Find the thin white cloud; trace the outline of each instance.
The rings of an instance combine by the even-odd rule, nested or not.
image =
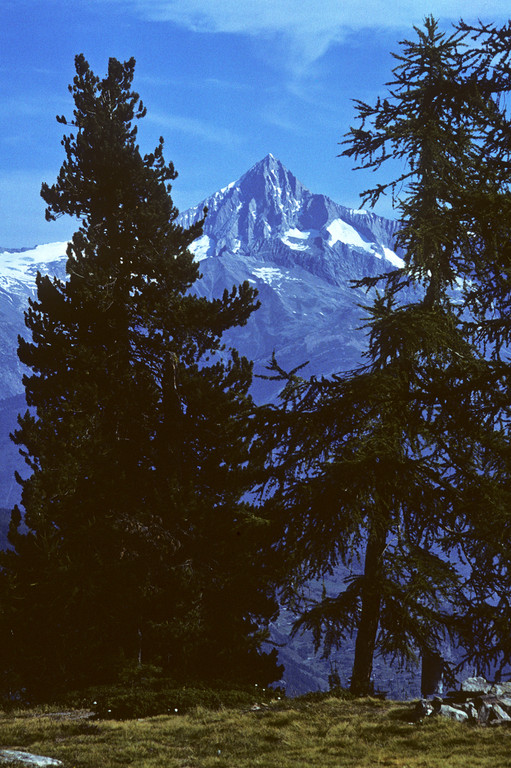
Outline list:
[[[270,109],[265,110],[262,116],[262,120],[269,125],[290,133],[300,136],[306,136],[310,134],[310,128],[307,126],[290,119],[288,115],[284,114],[277,109]]]
[[[229,143],[231,145],[240,143],[240,137],[232,131],[218,126],[213,123],[202,121],[196,118],[185,116],[148,112],[146,119],[148,123],[151,123],[171,131],[175,131],[187,134],[206,141],[224,146]]]
[[[31,95],[23,94],[23,95],[6,99],[3,103],[3,109],[4,115],[8,114],[11,118],[15,116],[28,117],[36,117],[48,114],[48,100],[38,95]]]
[[[222,91],[249,91],[252,87],[249,83],[241,82],[237,82],[211,77],[207,77],[199,79],[193,78],[164,77],[137,73],[137,84],[141,84],[159,88],[175,87],[190,89],[206,89],[215,88]]]
[[[200,84],[204,87],[210,88],[212,87],[222,91],[229,91],[238,92],[251,90],[252,86],[248,83],[244,82],[236,82],[218,78],[208,77],[201,81]]]
[[[308,0],[220,0],[116,0],[116,2],[128,3],[144,17],[154,21],[171,21],[191,30],[208,33],[234,33],[266,37],[278,35],[295,59],[307,64],[317,59],[333,44],[342,40],[346,34],[364,28],[402,29],[421,23],[425,16],[431,14],[442,19],[457,20],[462,17],[493,19],[507,19],[509,12],[509,0],[473,0],[468,4],[463,0],[376,0]]]

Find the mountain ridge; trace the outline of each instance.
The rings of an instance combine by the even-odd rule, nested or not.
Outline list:
[[[207,209],[204,226],[204,236],[196,243],[195,251],[200,259],[222,255],[224,251],[257,254],[263,258],[267,252],[264,246],[272,242],[277,246],[270,250],[270,260],[278,259],[280,244],[287,248],[280,250],[280,255],[287,254],[284,264],[296,263],[296,253],[309,253],[306,265],[309,270],[336,284],[340,284],[339,277],[329,263],[318,256],[339,243],[371,254],[377,260],[390,260],[395,267],[401,258],[392,251],[399,224],[367,211],[350,209],[334,201],[325,195],[311,192],[270,153],[238,179],[181,214],[178,221],[187,228],[203,217],[203,209]],[[366,263],[359,276],[364,275],[369,267]],[[295,258],[290,258],[288,251],[294,251]],[[380,264],[376,272],[382,271]]]
[[[283,368],[290,369],[307,361],[304,375],[327,375],[354,368],[360,361],[366,345],[364,333],[359,330],[363,313],[358,305],[369,302],[365,291],[352,289],[352,281],[393,269],[401,263],[402,254],[393,247],[399,224],[369,212],[350,209],[321,194],[310,192],[271,152],[237,179],[178,216],[178,224],[187,227],[199,220],[207,207],[203,235],[190,246],[200,266],[202,277],[192,286],[194,291],[209,298],[220,296],[224,290],[247,280],[258,289],[261,306],[243,327],[231,329],[223,337],[227,347],[232,346],[253,361],[255,374],[263,374],[274,350]],[[35,247],[6,250],[0,253],[0,401],[6,409],[23,391],[22,379],[23,369],[16,355],[18,335],[24,333],[23,313],[35,291],[35,278],[38,271],[65,279],[67,242],[41,244]],[[279,385],[255,378],[253,396],[260,402],[276,398]],[[14,450],[6,435],[0,438],[0,454]],[[7,495],[0,481],[0,506],[12,502],[12,491]],[[12,466],[12,455],[5,465]]]
[[[352,288],[352,281],[394,269],[402,264],[402,252],[394,250],[399,223],[366,211],[350,209],[321,194],[311,192],[270,153],[239,178],[178,217],[184,228],[198,222],[207,207],[203,235],[191,247],[201,264],[202,279],[194,288],[203,295],[220,295],[220,291],[236,282],[247,280],[258,288],[262,306],[243,329],[234,329],[226,334],[226,341],[254,360],[256,373],[262,373],[274,350],[283,366],[289,369],[309,360],[305,375],[328,375],[353,368],[359,363],[365,347],[365,335],[358,330],[363,314],[358,305],[368,303],[366,291]],[[276,386],[255,382],[254,395],[260,401],[272,399],[278,394]]]

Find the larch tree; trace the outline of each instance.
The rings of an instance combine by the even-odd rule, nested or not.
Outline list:
[[[373,303],[366,308],[368,336],[366,363],[356,370],[327,379],[306,381],[280,370],[274,360],[273,374],[287,379],[280,406],[266,412],[271,431],[271,493],[268,502],[289,570],[285,583],[289,600],[302,608],[294,630],[310,629],[327,654],[353,632],[356,636],[351,690],[358,694],[370,693],[374,653],[409,660],[421,653],[436,653],[449,635],[463,635],[461,618],[470,615],[475,581],[465,573],[475,565],[465,546],[470,543],[471,554],[486,539],[481,518],[489,513],[501,521],[504,508],[502,485],[490,467],[499,462],[497,419],[502,418],[502,401],[495,412],[494,390],[487,383],[500,375],[483,355],[464,310],[481,247],[476,246],[466,206],[484,166],[485,137],[500,111],[490,80],[481,88],[477,76],[479,51],[469,46],[464,29],[445,35],[431,16],[416,32],[416,40],[403,42],[387,95],[372,105],[356,101],[359,124],[346,135],[344,155],[375,171],[388,160],[397,160],[403,169],[399,177],[363,193],[364,202],[374,203],[389,191],[402,223],[396,242],[403,254],[403,266],[388,274],[360,281],[369,289],[378,288]],[[303,583],[332,573],[340,563],[351,571],[341,592],[308,606],[295,595]],[[479,572],[487,597],[496,580]]]
[[[1,554],[1,622],[4,662],[24,688],[36,695],[111,679],[128,663],[156,664],[177,680],[218,679],[269,682],[278,676],[274,655],[259,653],[264,627],[276,609],[262,555],[266,528],[244,497],[252,482],[249,471],[252,365],[234,351],[222,353],[221,336],[227,328],[244,324],[259,304],[248,282],[213,300],[199,298],[189,290],[201,275],[189,247],[201,233],[201,223],[185,231],[176,221],[177,213],[170,194],[176,170],[164,160],[162,138],[153,153],[140,155],[135,122],[147,113],[132,85],[135,62],[110,59],[106,78],[100,80],[80,54],[70,91],[75,104],[73,121],[56,118],[71,129],[63,139],[65,158],[55,184],[41,186],[48,220],[67,214],[81,222],[67,249],[67,281],[37,276],[37,293],[25,316],[31,339],[19,339],[19,358],[31,371],[24,379],[28,407],[13,437],[32,472],[22,484],[22,510],[14,509],[10,530],[11,550]]]
[[[511,572],[511,524],[509,513],[511,506],[511,360],[510,356],[511,326],[509,310],[511,306],[511,123],[507,101],[511,86],[511,24],[473,26],[460,22],[458,28],[473,44],[473,65],[470,76],[484,107],[478,113],[479,133],[479,160],[475,165],[471,182],[457,200],[457,215],[466,225],[465,250],[473,255],[464,273],[463,304],[466,310],[465,333],[472,338],[484,355],[484,363],[475,379],[466,380],[460,401],[462,410],[476,405],[481,438],[475,458],[476,473],[465,477],[464,484],[466,509],[470,511],[471,532],[460,527],[452,535],[452,543],[458,543],[470,568],[466,587],[472,597],[466,612],[458,618],[458,632],[471,664],[482,671],[500,669],[511,663],[511,645],[509,639]]]

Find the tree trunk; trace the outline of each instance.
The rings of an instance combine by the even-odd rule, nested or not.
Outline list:
[[[369,695],[372,691],[371,678],[377,633],[379,623],[382,595],[381,589],[382,567],[382,560],[386,545],[387,533],[385,526],[373,525],[370,531],[366,551],[364,569],[364,582],[362,590],[362,600],[361,615],[356,639],[354,660],[350,690],[357,695]]]

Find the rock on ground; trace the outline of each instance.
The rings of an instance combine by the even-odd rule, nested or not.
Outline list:
[[[0,762],[3,763],[20,762],[28,766],[36,766],[41,768],[45,768],[47,766],[64,766],[61,761],[48,757],[34,754],[20,750],[4,749],[6,750],[0,750]]]

